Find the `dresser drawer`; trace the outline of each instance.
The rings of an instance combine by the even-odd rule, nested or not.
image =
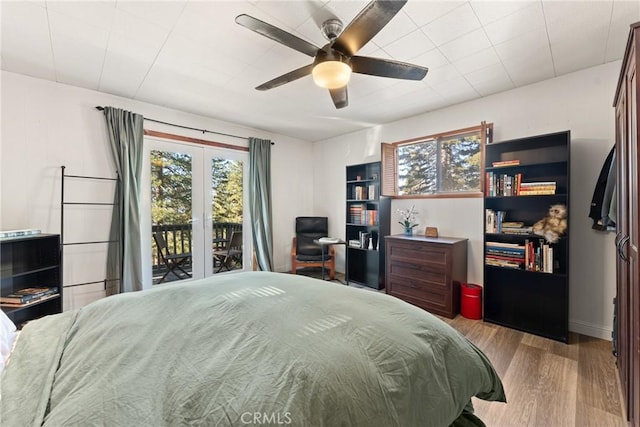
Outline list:
[[[448,276],[446,266],[441,264],[432,264],[434,265],[416,263],[404,260],[396,260],[389,265],[389,276],[408,281],[414,281],[418,284],[428,282],[434,285],[446,288],[448,285],[450,279]]]
[[[418,281],[396,280],[392,277],[390,283],[386,284],[390,287],[390,295],[397,297],[427,310],[435,314],[451,316],[451,294],[449,290],[441,286]]]
[[[435,264],[446,265],[449,255],[449,248],[437,245],[417,244],[406,242],[394,242],[389,245],[389,251],[387,255],[392,259],[401,259],[405,261],[413,262],[419,264]]]

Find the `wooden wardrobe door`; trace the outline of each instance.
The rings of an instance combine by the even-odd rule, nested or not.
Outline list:
[[[616,152],[617,182],[617,192],[616,243],[617,247],[616,268],[616,345],[617,363],[620,382],[626,405],[625,409],[627,417],[629,412],[629,371],[630,363],[629,332],[630,324],[629,301],[627,297],[629,293],[629,273],[626,262],[620,255],[619,248],[623,238],[628,235],[628,186],[627,175],[628,161],[626,91],[626,86],[620,93],[616,113]]]
[[[640,22],[632,25],[625,53],[615,98],[616,118],[617,193],[617,234],[616,238],[617,252],[616,266],[617,270],[617,303],[616,340],[617,361],[623,395],[626,406],[626,413],[630,426],[640,426],[640,235],[639,183],[640,143],[638,132],[639,112],[637,103],[640,96],[640,89],[637,74],[637,67],[640,60]]]
[[[638,122],[640,118],[638,108],[638,94],[640,90],[637,78],[637,50],[640,31],[636,30],[636,42],[634,50],[636,60],[630,62],[627,74],[628,88],[628,110],[630,119],[628,129],[629,136],[628,167],[628,183],[629,199],[628,214],[629,224],[628,243],[621,248],[628,261],[630,313],[630,367],[629,378],[630,382],[629,411],[631,425],[640,425],[640,273],[639,258],[640,236],[639,217],[640,213],[639,204],[639,172],[638,167],[640,151],[638,129]]]

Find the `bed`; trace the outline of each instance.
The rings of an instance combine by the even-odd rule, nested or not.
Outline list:
[[[242,272],[176,284],[161,285],[150,290],[108,297],[81,308],[29,322],[23,329],[1,377],[0,418],[5,426],[45,425],[155,426],[170,425],[233,426],[247,425],[354,426],[415,426],[484,425],[473,413],[471,397],[494,401],[506,402],[501,382],[487,357],[456,330],[427,312],[388,295],[283,273]]]

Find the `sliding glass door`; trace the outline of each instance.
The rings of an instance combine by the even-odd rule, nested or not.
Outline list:
[[[145,211],[143,229],[146,233],[148,245],[143,248],[143,258],[149,261],[145,275],[145,283],[155,284],[200,278],[216,274],[237,271],[250,267],[249,247],[250,241],[245,223],[247,154],[242,152],[169,142],[153,138],[146,138],[143,177],[143,207]]]

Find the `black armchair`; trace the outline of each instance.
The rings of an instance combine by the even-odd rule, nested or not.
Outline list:
[[[328,236],[328,217],[296,217],[295,231],[296,235],[293,239],[291,253],[291,273],[296,274],[298,268],[314,267],[329,268],[329,276],[331,280],[335,279],[335,251],[333,246],[321,246],[313,241],[317,239]],[[324,266],[322,261],[323,257],[323,250],[325,251],[324,256]]]

